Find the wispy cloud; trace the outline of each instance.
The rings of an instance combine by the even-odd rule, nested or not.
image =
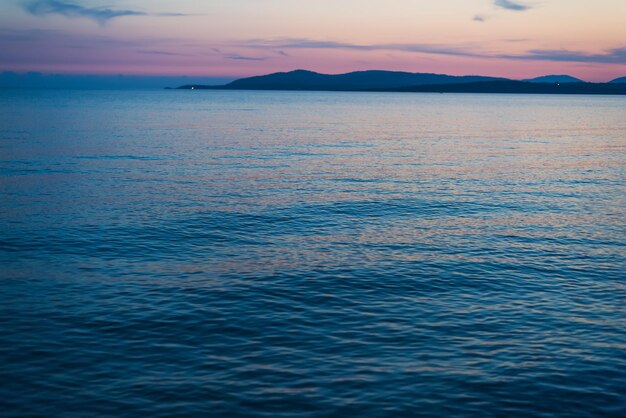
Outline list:
[[[525,11],[531,9],[531,7],[525,4],[521,3],[517,1],[507,0],[495,0],[494,3],[496,6],[505,9],[515,11]]]
[[[626,47],[610,49],[600,53],[588,53],[579,51],[536,49],[515,55],[507,54],[483,52],[470,45],[455,46],[432,44],[403,44],[399,43],[377,44],[357,44],[333,41],[324,41],[309,39],[281,39],[277,40],[251,40],[242,45],[248,48],[267,49],[336,49],[366,51],[395,51],[438,55],[457,56],[484,59],[528,60],[545,61],[617,64],[626,64]],[[516,39],[511,41],[523,41],[525,39]]]
[[[377,44],[359,44],[344,42],[318,40],[298,38],[299,39],[288,39],[266,40],[258,39],[245,42],[242,46],[251,48],[281,50],[284,49],[338,49],[368,51],[384,50],[434,54],[479,57],[480,54],[475,53],[465,47],[431,44],[423,44],[417,43],[407,44],[399,43]]]
[[[250,61],[264,61],[268,58],[262,57],[248,56],[236,54],[232,54],[230,55],[223,55],[223,58],[231,60]]]
[[[431,54],[440,55],[446,55],[472,57],[481,57],[481,54],[474,52],[467,46],[456,46],[435,44],[413,43],[359,44],[345,42],[329,41],[309,39],[280,39],[276,40],[251,40],[245,43],[245,46],[252,48],[273,49],[338,49],[364,51],[394,51]]]
[[[86,7],[78,4],[55,0],[30,0],[23,3],[23,8],[28,12],[36,16],[43,16],[55,14],[59,14],[68,17],[79,17],[88,18],[96,21],[101,24],[103,24],[112,19],[125,16],[141,16],[147,13],[133,10],[122,10],[107,8]]]
[[[174,52],[165,51],[157,50],[138,50],[135,52],[142,54],[150,55],[171,56],[189,56],[189,54],[178,53]]]
[[[55,14],[73,18],[85,18],[93,20],[102,25],[115,18],[131,16],[145,16],[149,15],[162,16],[185,16],[185,14],[179,13],[162,13],[150,14],[142,11],[122,9],[115,9],[107,7],[87,7],[75,2],[70,2],[59,0],[24,0],[22,4],[23,9],[32,15],[41,17]]]
[[[260,57],[252,55],[246,55],[236,52],[225,52],[218,48],[210,48],[213,53],[218,55],[225,59],[229,60],[238,61],[265,61],[269,59],[269,57]]]
[[[499,55],[498,58],[530,60],[546,61],[569,62],[594,63],[613,64],[620,64],[624,65],[626,62],[626,47],[622,47],[608,50],[602,53],[592,54],[578,51],[562,50],[531,50],[524,54],[518,55]]]
[[[511,60],[565,62],[593,64],[608,64],[626,66],[626,45],[602,51],[593,52],[562,49],[532,49],[515,54],[487,50],[479,44],[467,43],[463,44],[393,43],[367,44],[300,38],[258,39],[243,41],[224,42],[225,50],[202,42],[188,42],[183,49],[179,38],[144,38],[140,37],[124,38],[99,34],[79,35],[58,30],[44,30],[40,29],[20,30],[0,28],[0,63],[12,63],[20,57],[26,57],[33,62],[40,62],[42,55],[48,54],[55,57],[62,55],[60,51],[79,48],[97,51],[102,56],[114,51],[123,51],[136,54],[172,56],[196,56],[210,55],[217,59],[239,61],[267,61],[296,55],[298,50],[347,50],[365,52],[388,51],[493,60]],[[502,40],[508,42],[525,42],[529,39],[518,38]]]
[[[257,56],[245,55],[235,52],[225,52],[218,48],[213,47],[215,48],[211,48],[211,51],[224,59],[240,61],[264,61],[268,59],[268,57],[261,57]]]

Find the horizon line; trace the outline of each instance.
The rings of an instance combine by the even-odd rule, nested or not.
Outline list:
[[[198,74],[183,74],[151,73],[87,72],[50,72],[34,70],[22,70],[4,69],[0,70],[0,76],[8,75],[27,76],[62,76],[69,77],[73,76],[78,77],[130,77],[153,78],[199,78],[228,79],[233,80],[282,73],[288,73],[300,71],[304,71],[324,75],[340,75],[363,72],[388,72],[418,74],[426,74],[445,75],[461,77],[466,76],[476,76],[500,78],[523,81],[546,76],[567,76],[576,78],[586,82],[603,82],[601,81],[589,81],[572,73],[560,72],[544,73],[520,78],[502,75],[498,75],[475,73],[455,73],[423,71],[412,71],[389,69],[374,68],[364,69],[358,69],[342,72],[323,72],[302,68],[294,68],[261,73],[234,75]],[[606,80],[609,82],[621,78],[626,77],[626,73],[622,76],[617,76]]]

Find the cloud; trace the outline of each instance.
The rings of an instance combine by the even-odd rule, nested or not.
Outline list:
[[[179,13],[159,13],[151,14],[144,12],[135,10],[115,9],[104,7],[87,7],[77,3],[68,2],[60,0],[25,0],[22,3],[22,8],[32,15],[40,17],[57,14],[72,18],[85,18],[93,20],[102,25],[115,18],[131,16],[146,16],[150,15],[157,16],[186,16],[185,14]]]
[[[203,56],[207,51],[216,58],[237,61],[265,61],[291,56],[293,51],[304,50],[348,50],[365,52],[387,51],[459,57],[477,59],[569,62],[591,64],[608,64],[625,66],[626,60],[626,45],[602,51],[590,52],[562,49],[532,49],[515,54],[484,50],[480,44],[469,43],[453,45],[421,43],[396,43],[362,44],[326,40],[285,38],[279,39],[260,39],[225,43],[222,48],[200,42],[188,43],[183,50],[180,39],[174,38],[147,38],[137,37],[125,38],[106,36],[99,34],[83,34],[79,35],[58,30],[42,29],[19,30],[0,28],[0,65],[8,66],[18,61],[40,64],[43,60],[42,56],[49,56],[55,59],[66,54],[66,50],[81,49],[81,55],[87,54],[84,49],[93,50],[97,57],[106,56],[113,51],[124,51],[135,54],[171,56]],[[518,38],[503,40],[507,42],[525,42],[529,39]]]
[[[23,3],[23,8],[28,12],[36,16],[44,16],[54,14],[59,14],[68,17],[82,17],[91,19],[103,24],[112,19],[125,16],[139,16],[146,15],[146,13],[132,10],[118,10],[107,8],[86,7],[81,5],[57,0],[31,0]]]
[[[472,20],[479,22],[485,22],[487,19],[487,17],[483,15],[475,15]]]
[[[529,50],[526,54],[518,55],[499,55],[498,58],[512,59],[565,62],[597,63],[610,64],[622,64],[626,63],[626,47],[622,47],[608,50],[602,53],[591,54],[577,51],[561,50]]]
[[[617,64],[626,64],[626,47],[610,49],[600,53],[589,53],[567,50],[551,50],[535,49],[516,55],[481,52],[471,48],[471,45],[457,46],[430,44],[401,44],[397,43],[377,44],[354,44],[345,42],[327,41],[308,39],[282,39],[277,40],[249,40],[244,46],[248,48],[267,49],[336,49],[366,51],[394,51],[465,57],[483,59],[529,60],[542,61]],[[516,39],[511,41],[524,41],[524,39]]]
[[[263,40],[257,39],[246,42],[244,46],[249,48],[278,50],[289,49],[337,49],[367,51],[373,51],[382,50],[447,55],[474,57],[480,57],[481,55],[463,47],[432,44],[405,44],[399,43],[377,44],[357,44],[344,42],[330,41],[325,41],[310,39],[291,39]]]
[[[184,13],[174,13],[171,12],[167,13],[157,13],[149,14],[153,16],[170,17],[177,17],[190,16],[190,14]]]
[[[531,7],[527,5],[520,3],[516,1],[508,0],[495,0],[494,3],[496,6],[505,9],[515,11],[525,11],[531,9]]]
[[[151,55],[172,56],[187,56],[190,54],[185,54],[166,51],[156,50],[138,50],[135,52],[142,54]]]
[[[268,57],[263,57],[243,55],[239,53],[233,52],[225,52],[218,48],[214,47],[210,49],[211,51],[224,59],[242,61],[264,61],[268,59]]]
[[[268,58],[264,57],[261,57],[247,56],[236,54],[232,54],[230,55],[223,55],[223,58],[231,60],[253,61],[264,61]]]

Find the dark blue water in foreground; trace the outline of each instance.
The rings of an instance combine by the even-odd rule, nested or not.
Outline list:
[[[4,417],[392,417],[405,416],[532,417],[625,416],[626,408],[626,99],[618,97],[249,92],[74,92],[0,91],[0,414]]]

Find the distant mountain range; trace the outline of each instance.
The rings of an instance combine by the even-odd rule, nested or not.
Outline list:
[[[622,78],[618,78],[610,82],[613,83],[626,83],[626,77],[620,77]]]
[[[261,89],[274,90],[278,89],[285,90],[336,90],[347,91],[373,89],[397,88],[406,86],[442,84],[465,83],[484,81],[503,80],[493,77],[471,76],[453,76],[436,74],[381,71],[362,71],[336,75],[322,74],[304,70],[297,70],[292,72],[282,73],[277,73],[237,80],[225,86],[232,89]]]
[[[566,75],[550,75],[522,81],[517,81],[503,78],[480,76],[455,76],[440,74],[400,72],[375,70],[369,71],[361,71],[335,75],[322,74],[304,70],[289,71],[240,79],[221,86],[193,85],[184,85],[178,89],[215,89],[238,90],[275,90],[308,91],[384,91],[407,92],[444,92],[558,94],[626,94],[626,86],[618,83],[626,83],[626,78],[614,80],[610,83],[591,83]]]

